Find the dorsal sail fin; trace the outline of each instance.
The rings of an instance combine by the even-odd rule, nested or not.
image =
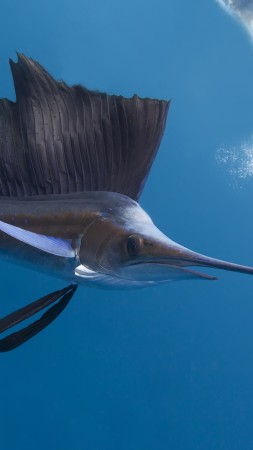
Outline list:
[[[33,60],[19,54],[17,63],[10,61],[16,92],[16,103],[4,99],[0,100],[0,195],[9,196],[60,194],[88,191],[112,191],[122,193],[138,200],[158,149],[163,134],[169,105],[167,101],[146,98],[142,99],[135,95],[131,98],[90,91],[81,86],[68,87],[64,82],[55,81],[41,65]]]

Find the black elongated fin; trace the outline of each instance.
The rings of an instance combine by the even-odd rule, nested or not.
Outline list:
[[[0,319],[0,333],[2,333],[27,319],[53,303],[54,303],[40,318],[32,323],[16,332],[12,333],[4,338],[0,339],[0,352],[6,352],[14,349],[26,342],[45,328],[53,321],[54,321],[65,308],[73,296],[77,288],[77,285],[71,285],[63,289],[51,293],[20,309]],[[55,304],[58,299],[59,301]]]
[[[136,95],[130,98],[92,91],[80,86],[70,87],[63,82],[55,81],[41,65],[33,60],[19,54],[17,63],[10,61],[16,92],[16,104],[6,99],[0,100],[0,195],[13,196],[55,194],[62,194],[87,191],[112,191],[125,194],[134,199],[138,200],[158,149],[164,130],[169,102],[147,98],[143,99]]]

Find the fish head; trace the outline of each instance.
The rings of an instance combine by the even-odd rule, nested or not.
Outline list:
[[[208,257],[193,251],[173,241],[159,230],[145,211],[136,202],[132,202],[128,208],[116,208],[111,215],[103,215],[87,230],[82,239],[80,250],[80,264],[76,271],[77,276],[100,278],[105,282],[110,280],[111,283],[126,285],[130,287],[151,285],[175,280],[194,279],[215,280],[215,276],[204,274],[190,268],[192,266],[207,267],[248,273],[253,275],[253,268],[231,263]]]

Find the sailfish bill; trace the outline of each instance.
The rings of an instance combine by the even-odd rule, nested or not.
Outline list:
[[[214,280],[215,276],[203,274],[191,267],[207,267],[253,274],[253,268],[214,259],[192,251],[171,240],[156,227],[150,217],[140,206],[139,199],[156,155],[163,135],[170,101],[137,97],[128,98],[89,90],[81,86],[69,86],[61,81],[56,81],[38,62],[19,54],[17,62],[10,61],[16,94],[16,102],[0,99],[0,258],[5,258],[60,277],[69,284],[66,288],[51,293],[0,320],[0,333],[5,331],[42,310],[49,308],[38,320],[0,340],[0,351],[8,351],[20,345],[49,325],[65,308],[74,294],[79,284],[111,288],[142,288],[169,281],[191,279]]]

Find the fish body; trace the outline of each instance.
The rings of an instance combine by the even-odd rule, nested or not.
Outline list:
[[[87,284],[98,287],[138,288],[180,279],[214,279],[214,277],[191,270],[188,266],[202,266],[220,268],[248,273],[253,273],[252,268],[217,260],[192,251],[171,240],[157,228],[150,217],[136,201],[122,194],[111,192],[88,191],[84,193],[25,197],[17,199],[10,199],[4,196],[0,201],[0,256],[54,275],[76,284]]]
[[[166,273],[166,279],[154,280],[125,278],[116,270],[115,263],[121,264],[128,254],[124,245],[130,235],[137,234],[144,236],[146,230],[147,238],[151,230],[155,236],[170,241],[155,226],[149,216],[136,201],[123,194],[108,192],[91,191],[82,193],[59,195],[51,195],[14,198],[4,197],[0,198],[0,229],[2,224],[13,227],[16,233],[11,232],[12,228],[4,228],[5,231],[0,231],[0,257],[54,275],[73,283],[104,287],[130,288],[143,287],[163,281],[168,281],[171,277]],[[59,249],[67,241],[74,253],[66,257],[55,254],[51,249],[50,245],[42,250],[40,248],[40,236],[59,239]],[[118,237],[114,248],[122,246],[122,255],[111,257],[110,264],[106,266],[105,256],[114,238]],[[23,229],[34,234],[35,241],[28,237],[28,242],[23,240],[22,233]],[[76,270],[81,264],[88,270],[83,275],[80,268]]]
[[[59,238],[62,242],[69,241],[74,253],[74,257],[62,257],[48,251],[40,250],[36,245],[36,240],[33,246],[5,232],[0,231],[0,257],[56,276],[71,282],[79,284],[102,284],[101,280],[81,277],[75,274],[75,269],[81,264],[80,251],[82,244],[82,261],[87,263],[89,267],[95,267],[92,263],[96,261],[96,252],[101,240],[106,239],[106,222],[117,224],[123,227],[138,213],[149,218],[137,202],[122,194],[111,192],[87,191],[89,192],[60,195],[50,195],[12,198],[6,197],[0,197],[0,221],[22,230],[27,230],[37,235]],[[94,254],[90,254],[95,241]]]
[[[164,132],[170,101],[137,97],[127,98],[89,90],[81,86],[69,86],[61,81],[56,81],[38,62],[19,54],[17,63],[10,61],[16,93],[16,103],[5,99],[0,100],[0,258],[32,267],[56,276],[69,282],[70,286],[50,294],[0,320],[0,333],[43,309],[49,307],[39,320],[18,332],[0,340],[0,351],[6,351],[17,347],[43,329],[57,317],[69,302],[79,284],[111,288],[139,288],[176,280],[194,279],[213,280],[215,276],[201,273],[193,267],[206,267],[253,274],[253,268],[208,257],[176,243],[159,230],[139,203],[140,197],[160,144]]]

